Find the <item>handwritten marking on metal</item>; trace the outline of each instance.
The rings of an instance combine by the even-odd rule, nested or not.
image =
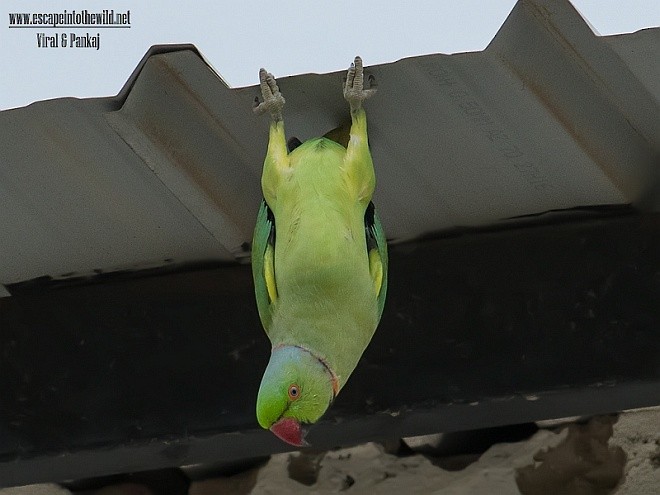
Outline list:
[[[457,78],[447,68],[438,66],[436,62],[421,62],[427,73],[438,85],[448,88],[447,94],[456,107],[462,112],[467,119],[479,132],[483,136],[489,140],[497,152],[509,165],[513,167],[522,179],[536,191],[546,191],[552,187],[542,169],[524,153],[522,149],[514,143],[507,133],[492,119],[477,100],[471,96],[468,90],[464,88]]]

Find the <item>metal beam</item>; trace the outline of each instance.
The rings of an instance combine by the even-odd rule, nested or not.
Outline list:
[[[454,431],[568,416],[585,415],[660,404],[660,213],[635,213],[525,226],[504,230],[455,232],[450,236],[391,246],[390,293],[381,325],[357,369],[326,417],[311,430],[308,439],[316,449],[440,431]],[[257,318],[249,266],[232,265],[209,268],[49,289],[35,285],[10,286],[13,297],[0,299],[0,486],[62,480],[250,457],[286,450],[287,446],[257,426],[253,410],[259,381],[268,357],[268,343]]]

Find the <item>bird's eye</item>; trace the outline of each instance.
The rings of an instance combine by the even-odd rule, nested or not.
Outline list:
[[[290,400],[297,400],[299,397],[300,393],[300,389],[298,385],[296,384],[291,384],[289,387],[288,391],[288,395]]]

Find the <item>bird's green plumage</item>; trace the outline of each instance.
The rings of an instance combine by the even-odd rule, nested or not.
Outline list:
[[[252,263],[256,297],[260,318],[273,347],[270,363],[262,381],[257,402],[257,415],[262,426],[267,427],[280,417],[293,417],[300,422],[314,422],[323,414],[334,396],[345,384],[371,339],[383,310],[387,286],[387,247],[384,233],[371,201],[375,185],[375,176],[367,139],[366,114],[362,108],[351,111],[352,123],[347,148],[325,137],[306,141],[289,153],[286,148],[283,121],[276,119],[271,123],[268,149],[262,177],[264,200],[259,211],[252,246]],[[286,390],[293,379],[305,383],[299,398],[286,402]]]
[[[301,422],[313,423],[321,416],[333,399],[333,394],[330,375],[324,365],[311,354],[296,346],[285,346],[274,349],[259,390],[259,397],[267,400],[261,400],[257,409],[257,417],[260,424],[266,429],[281,417],[292,417]],[[293,383],[298,386],[304,395],[300,400],[291,401],[288,396],[288,385]],[[283,379],[287,386],[281,385]]]
[[[373,334],[382,311],[386,292],[387,255],[385,238],[378,217],[374,213],[370,224],[364,223],[375,181],[368,147],[366,163],[350,164],[349,159],[364,156],[354,150],[352,155],[342,146],[326,138],[318,138],[307,141],[285,156],[287,161],[273,197],[263,203],[258,216],[253,242],[253,272],[260,317],[273,346],[285,344],[299,345],[312,349],[333,368],[343,386]],[[375,293],[369,269],[368,235],[374,248],[378,250],[385,275],[379,293]],[[274,241],[273,261],[278,298],[274,302],[270,300],[264,276],[265,254],[270,241]],[[365,130],[361,146],[366,146],[366,117],[362,111],[357,120]],[[279,122],[271,132],[271,139],[279,137]],[[351,171],[359,166],[365,170]],[[268,175],[264,170],[264,182]]]
[[[379,218],[375,210],[373,203],[369,204],[372,209],[365,217],[365,226],[367,239],[373,239],[373,246],[370,246],[370,250],[373,249],[377,250],[379,256],[379,260],[382,265],[383,274],[381,287],[378,296],[378,311],[379,319],[382,314],[386,298],[388,279],[388,258],[386,237]]]
[[[258,310],[262,324],[265,329],[269,328],[271,323],[271,307],[264,272],[266,250],[269,244],[269,238],[274,237],[274,220],[270,211],[265,201],[262,201],[259,211],[253,237],[251,262]]]

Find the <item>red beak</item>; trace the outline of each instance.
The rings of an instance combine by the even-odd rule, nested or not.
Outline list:
[[[282,418],[270,427],[270,431],[283,441],[291,445],[298,447],[308,446],[308,444],[304,439],[304,431],[299,422],[292,418]]]

